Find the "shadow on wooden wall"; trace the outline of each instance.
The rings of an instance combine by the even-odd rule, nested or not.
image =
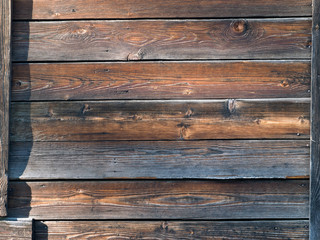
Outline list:
[[[32,192],[27,182],[20,180],[28,164],[29,158],[31,154],[33,146],[33,141],[31,121],[31,105],[29,101],[23,104],[23,111],[28,118],[24,118],[24,131],[30,133],[31,135],[28,142],[10,142],[9,174],[9,194],[8,192],[9,198],[8,203],[9,217],[14,218],[29,218],[31,207]],[[21,89],[25,84],[24,91],[30,100],[31,92],[30,69],[28,65],[24,70],[23,79],[15,78],[15,66],[21,63],[12,63],[12,72],[11,91],[15,91],[17,89]],[[22,62],[28,62],[29,41],[30,33],[29,24],[25,24],[25,34],[22,39],[18,39],[24,45],[22,54],[25,58]],[[32,19],[33,0],[26,1],[24,11],[28,13],[26,19]],[[42,226],[42,240],[48,239],[48,235],[46,226]],[[10,135],[11,135],[20,133],[15,133],[16,129],[14,125],[10,123]],[[22,10],[17,6],[13,5],[13,17],[16,13],[16,11]],[[16,147],[21,144],[24,145],[23,151],[15,151]],[[15,172],[19,177],[10,176],[10,172]],[[16,37],[13,33],[12,40]],[[11,102],[12,106],[16,102]],[[15,24],[13,20],[13,29]],[[12,49],[15,55],[15,49]],[[22,201],[24,205],[20,205]],[[20,200],[23,196],[23,201]],[[12,119],[12,113],[10,118]]]

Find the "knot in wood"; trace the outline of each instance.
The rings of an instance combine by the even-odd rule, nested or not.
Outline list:
[[[233,22],[231,26],[232,26],[233,31],[240,34],[241,33],[243,33],[247,31],[247,22],[244,20],[239,20],[234,22]]]

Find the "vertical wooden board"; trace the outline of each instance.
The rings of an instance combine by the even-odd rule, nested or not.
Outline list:
[[[11,41],[11,0],[0,0],[0,61],[1,59],[0,68],[0,134],[0,216],[6,216],[7,189],[8,181],[7,173],[8,165],[8,148],[9,130],[8,126],[9,122],[9,95],[11,63]]]
[[[320,45],[319,47],[320,35],[319,29],[320,21],[320,0],[313,0],[313,27],[312,31],[313,35],[312,58],[312,67],[311,71],[312,77],[312,92],[311,115],[311,163],[310,194],[310,240],[316,240],[320,239],[320,158],[320,137],[319,133],[320,129],[320,64]]]
[[[32,220],[25,220],[13,221],[7,220],[9,221],[0,221],[0,240],[31,240],[32,238]]]

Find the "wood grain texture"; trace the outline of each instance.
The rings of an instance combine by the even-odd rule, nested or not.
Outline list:
[[[292,98],[310,97],[310,84],[311,80],[310,73],[311,66],[309,61],[239,61],[209,62],[161,62],[93,63],[45,64],[13,64],[12,101],[54,100],[123,99],[169,99],[224,98]]]
[[[222,139],[267,139],[271,138],[302,139],[308,139],[310,134],[309,119],[309,99],[270,99],[268,100],[171,100],[165,101],[149,100],[77,102],[17,102],[12,104],[11,125],[10,132],[12,141],[92,141],[115,140],[177,140]]]
[[[309,207],[309,181],[303,180],[279,181],[281,180],[254,181],[147,181],[142,181],[63,181],[53,182],[13,182],[9,184],[9,217],[23,217],[28,216],[37,220],[80,219],[183,219],[261,219],[270,218],[274,219],[307,218]]]
[[[320,133],[320,88],[320,44],[319,46],[320,36],[319,28],[320,22],[320,0],[313,0],[313,34],[312,67],[311,71],[312,73],[312,97],[311,110],[312,114],[311,123],[311,170],[310,193],[310,239],[315,240],[320,239]]]
[[[1,220],[0,223],[0,240],[28,240],[32,239],[32,220],[27,220],[9,221]]]
[[[103,240],[112,239],[152,239],[156,240],[165,239],[172,240],[177,239],[194,240],[192,239],[217,240],[225,239],[260,240],[281,240],[286,239],[297,240],[308,239],[308,221],[298,220],[292,221],[235,221],[216,221],[212,222],[206,221],[188,222],[178,221],[137,221],[133,222],[127,221],[61,221],[35,221],[35,235],[37,240],[52,240],[71,239],[75,240],[92,239],[99,239]]]
[[[8,159],[9,151],[8,153],[9,137],[9,105],[10,101],[9,97],[10,93],[11,62],[11,1],[5,0],[0,0],[0,217],[6,216],[7,191],[8,179],[7,175],[8,165]]]
[[[165,59],[169,60],[180,59],[273,59],[310,58],[311,36],[311,19],[307,18],[297,19],[280,19],[220,20],[142,20],[130,21],[126,20],[120,21],[66,21],[28,22],[13,22],[13,61],[61,61],[92,60],[144,60]]]
[[[22,179],[26,180],[31,179],[95,179],[118,178],[155,178],[174,179],[193,178],[224,179],[247,178],[281,178],[308,177],[309,173],[310,146],[308,140],[294,141],[255,140],[251,141],[179,141],[175,142],[133,141],[126,142],[122,141],[94,142],[39,142],[31,143],[21,142],[11,143],[10,152],[9,177],[13,180]]]
[[[87,0],[71,0],[67,1],[55,0],[48,1],[36,0],[14,0],[14,5],[20,7],[14,8],[14,19],[24,20],[35,19],[93,19],[97,18],[101,19],[114,18],[204,18],[233,17],[249,17],[272,16],[311,16],[311,0],[281,0],[283,1],[271,0],[266,1],[260,0],[231,0],[233,1],[209,0],[202,1],[192,0],[185,1],[179,0],[164,0],[160,1],[152,0],[147,1],[139,0],[107,0],[103,1]]]

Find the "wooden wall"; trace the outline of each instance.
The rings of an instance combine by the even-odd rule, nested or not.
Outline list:
[[[233,0],[229,1],[211,0],[198,1],[162,0],[125,0],[102,1],[88,0],[13,0],[12,59],[13,57],[12,98],[10,121],[9,198],[9,218],[34,218],[34,239],[109,239],[113,237],[119,239],[308,239],[309,198],[310,112],[311,0]]]

